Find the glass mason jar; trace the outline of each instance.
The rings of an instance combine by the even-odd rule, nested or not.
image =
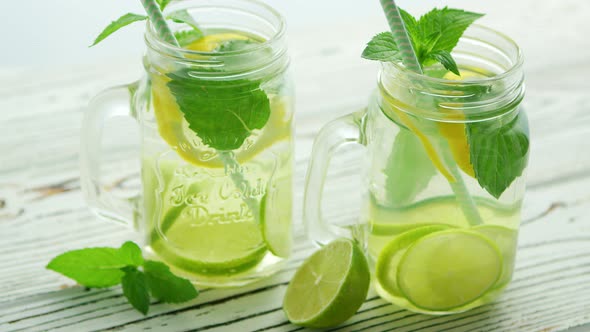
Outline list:
[[[491,301],[501,293],[512,277],[529,150],[529,136],[527,118],[520,105],[524,95],[523,59],[518,46],[506,36],[482,26],[472,26],[463,36],[453,53],[462,73],[461,78],[435,65],[427,70],[427,75],[419,75],[395,63],[383,63],[379,77],[378,88],[366,110],[337,119],[323,128],[316,139],[307,178],[304,207],[304,218],[309,238],[321,245],[340,236],[352,237],[362,245],[370,259],[375,287],[380,296],[394,304],[412,311],[430,314],[447,314],[465,311]],[[331,154],[340,146],[352,142],[366,146],[361,216],[358,224],[345,227],[327,224],[321,217],[321,193]]]
[[[153,26],[148,23],[145,37],[147,52],[144,58],[145,76],[137,83],[107,90],[94,98],[83,120],[81,159],[81,174],[83,191],[92,210],[104,218],[133,225],[143,235],[145,248],[151,256],[168,264],[175,273],[185,276],[198,284],[212,286],[240,286],[276,272],[291,253],[293,138],[293,87],[288,71],[289,59],[286,53],[285,21],[275,10],[257,1],[245,0],[188,0],[171,2],[166,11],[187,10],[205,32],[205,37],[188,49],[176,47],[159,39]],[[116,196],[100,171],[102,157],[100,148],[105,121],[118,116],[129,116],[137,120],[140,130],[142,192],[136,200],[124,200]],[[257,40],[243,49],[213,50],[210,45],[227,38],[241,40]]]

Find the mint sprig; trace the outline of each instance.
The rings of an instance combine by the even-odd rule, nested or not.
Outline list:
[[[91,47],[94,46],[102,41],[115,32],[124,27],[132,23],[147,20],[147,16],[131,13],[127,13],[116,20],[110,23],[97,37],[94,41]]]
[[[175,35],[181,46],[189,44],[203,37],[203,33],[198,24],[188,12],[187,10],[179,10],[170,14],[165,18],[177,23],[183,23],[189,26],[191,30],[184,30],[176,32]],[[97,45],[99,43],[120,29],[133,23],[147,20],[148,16],[132,13],[127,13],[111,23],[99,34],[90,47]],[[162,12],[171,0],[156,0]]]
[[[121,284],[123,289],[123,293],[133,307],[144,314],[148,313],[150,302],[150,294],[154,298],[167,303],[177,303],[191,300],[198,296],[198,292],[189,280],[174,275],[164,263],[144,259],[140,249],[135,243],[128,241],[119,248],[98,247],[75,250],[64,253],[51,260],[46,268],[54,271],[74,280],[84,286],[91,288],[100,288],[113,286]]]
[[[472,23],[484,15],[457,9],[451,9],[446,7],[442,9],[434,9],[417,20],[409,13],[400,9],[400,13],[411,40],[419,62],[422,67],[428,66],[438,62],[442,64],[446,69],[458,75],[460,74],[455,61],[451,55],[452,51],[465,31]],[[401,54],[391,32],[383,32],[373,37],[363,52],[362,57],[366,59],[387,62],[401,62]]]

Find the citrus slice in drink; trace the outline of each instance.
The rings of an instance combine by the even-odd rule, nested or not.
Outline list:
[[[153,73],[151,77],[152,104],[160,136],[172,147],[181,158],[194,165],[209,168],[221,168],[225,166],[217,156],[217,151],[206,145],[189,126],[174,97],[167,85],[171,79],[164,74]],[[290,125],[291,121],[289,108],[290,102],[286,97],[270,96],[271,115],[262,130],[254,130],[239,149],[233,151],[238,162],[242,164],[250,160],[275,143],[290,137],[291,130]],[[234,33],[221,33],[206,36],[185,47],[197,51],[210,52],[214,50],[225,42],[232,40],[243,40],[248,39],[246,36]],[[164,73],[167,69],[158,69]]]
[[[204,221],[200,225],[189,219],[194,217],[190,207],[172,207],[164,217],[164,223],[167,217],[176,218],[164,235],[160,238],[152,241],[151,245],[161,258],[167,262],[185,271],[205,275],[230,275],[242,272],[251,268],[259,263],[265,256],[267,249],[255,221],[233,222],[224,224],[213,221]]]
[[[400,292],[398,288],[397,275],[398,265],[406,250],[416,241],[422,237],[432,233],[448,229],[451,226],[439,225],[417,227],[405,232],[392,239],[381,251],[377,260],[375,274],[379,287],[391,295],[396,296],[400,296]]]
[[[242,34],[229,32],[223,33],[217,33],[204,36],[201,38],[184,47],[187,49],[200,52],[212,52],[219,48],[222,44],[229,41],[240,40],[247,40],[251,39],[247,36]]]
[[[466,133],[466,125],[465,123],[466,117],[464,112],[458,110],[452,113],[448,108],[445,112],[449,114],[449,119],[453,122],[439,122],[438,127],[441,135],[447,139],[452,154],[459,168],[471,177],[475,177],[475,173],[470,158],[470,151],[469,144]],[[471,70],[461,70],[461,76],[456,75],[450,71],[442,77],[447,80],[460,81],[476,78],[486,77],[482,74]]]
[[[502,273],[495,287],[501,287],[509,283],[511,279],[516,255],[517,242],[518,232],[514,229],[509,228],[497,225],[480,225],[473,228],[471,230],[481,233],[496,244],[500,250],[503,258],[503,264]]]
[[[284,177],[276,181],[271,180],[272,186],[267,190],[267,194],[262,198],[260,206],[261,214],[260,224],[263,238],[270,252],[278,257],[286,258],[290,256],[292,245],[291,227],[292,215],[292,208],[291,195],[292,181],[291,177]]]
[[[355,313],[365,300],[370,282],[370,275],[367,262],[362,251],[354,242],[342,238],[327,245],[316,252],[304,262],[296,272],[287,289],[283,304],[283,308],[289,321],[295,324],[315,328],[323,328],[335,326],[350,318]]]
[[[419,308],[432,311],[446,311],[466,305],[478,299],[491,289],[498,280],[502,271],[502,254],[496,245],[486,237],[477,232],[466,230],[448,230],[430,234],[418,239],[404,254],[399,264],[397,277],[399,290],[409,301]]]
[[[150,245],[160,258],[181,270],[204,275],[229,275],[242,272],[258,264],[265,256],[267,249],[258,226],[251,214],[246,213],[224,214],[217,211],[209,211],[204,207],[196,203],[202,193],[206,195],[214,190],[213,181],[209,179],[196,182],[188,182],[183,176],[174,176],[181,171],[176,161],[160,160],[156,166],[149,166],[144,170],[145,177],[156,169],[158,176],[154,173],[150,177],[161,177],[164,185],[161,189],[153,184],[152,192],[161,190],[159,203],[151,202],[152,206],[148,207],[157,223],[150,232]]]
[[[419,227],[439,225],[446,225],[450,227],[469,227],[469,223],[465,218],[463,213],[457,204],[455,196],[449,196],[425,200],[402,208],[387,208],[374,203],[370,204],[369,209],[370,230],[369,251],[373,258],[377,258],[383,247],[389,243],[393,237],[401,234],[405,232]],[[487,210],[481,212],[487,214]]]

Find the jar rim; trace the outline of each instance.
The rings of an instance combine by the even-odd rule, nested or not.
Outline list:
[[[146,45],[163,56],[180,59],[183,61],[199,63],[208,62],[212,61],[199,59],[199,57],[209,57],[214,56],[217,58],[228,56],[245,55],[259,52],[270,47],[283,39],[286,33],[286,26],[284,17],[274,8],[259,0],[232,0],[233,3],[240,3],[254,5],[265,11],[274,17],[278,23],[276,30],[271,37],[259,43],[254,44],[250,47],[241,50],[221,51],[200,51],[183,48],[169,43],[158,37],[156,30],[149,20],[147,22],[145,36]],[[243,12],[263,18],[260,13],[246,10],[235,5],[225,4],[225,0],[209,0],[200,4],[189,7],[188,8],[234,10]],[[181,4],[195,0],[177,0],[171,2],[169,6],[165,9],[165,13],[173,12],[182,9],[187,9],[186,7],[178,8]]]
[[[485,76],[470,78],[466,81],[433,77],[412,71],[400,63],[382,62],[382,69],[379,74],[378,83],[382,98],[389,102],[382,105],[386,107],[393,107],[410,114],[435,121],[456,122],[469,122],[482,121],[504,115],[518,106],[523,99],[525,91],[523,66],[524,58],[521,49],[513,40],[502,33],[482,25],[472,25],[460,39],[458,47],[453,53],[464,58],[468,67],[470,62],[475,62],[474,67],[481,65],[481,69],[492,66],[490,70],[496,76]],[[459,117],[459,112],[464,117]]]
[[[487,83],[491,84],[495,82],[504,80],[520,70],[524,63],[524,56],[522,50],[514,40],[505,34],[496,30],[480,24],[473,24],[469,29],[481,30],[494,35],[502,39],[515,49],[516,56],[511,66],[502,72],[490,77],[480,77],[472,79],[468,81],[460,81],[442,78],[431,77],[420,73],[415,72],[398,62],[382,62],[383,70],[393,69],[402,73],[410,79],[430,82],[436,84],[448,84],[469,86],[470,85],[479,85]],[[474,37],[467,35],[461,37],[462,40],[471,40],[481,42],[493,46],[492,44],[479,38]]]

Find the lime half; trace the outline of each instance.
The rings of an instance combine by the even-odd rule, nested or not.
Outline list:
[[[406,232],[394,238],[382,249],[377,261],[375,274],[380,287],[388,293],[394,296],[401,296],[397,284],[397,271],[399,262],[408,248],[416,241],[422,237],[434,232],[445,230],[449,228],[449,226],[439,225],[435,225],[431,226],[422,226]]]
[[[370,275],[366,259],[362,251],[355,243],[349,240],[342,239],[334,241],[321,249],[308,258],[296,272],[287,289],[283,305],[287,318],[294,324],[315,328],[322,328],[335,326],[350,318],[355,313],[365,300],[370,282]]]
[[[502,271],[502,254],[496,245],[486,237],[476,232],[465,230],[448,230],[424,236],[407,249],[399,264],[397,279],[399,289],[407,299],[419,308],[435,311],[445,311],[466,305],[478,299],[491,289],[498,280]]]

